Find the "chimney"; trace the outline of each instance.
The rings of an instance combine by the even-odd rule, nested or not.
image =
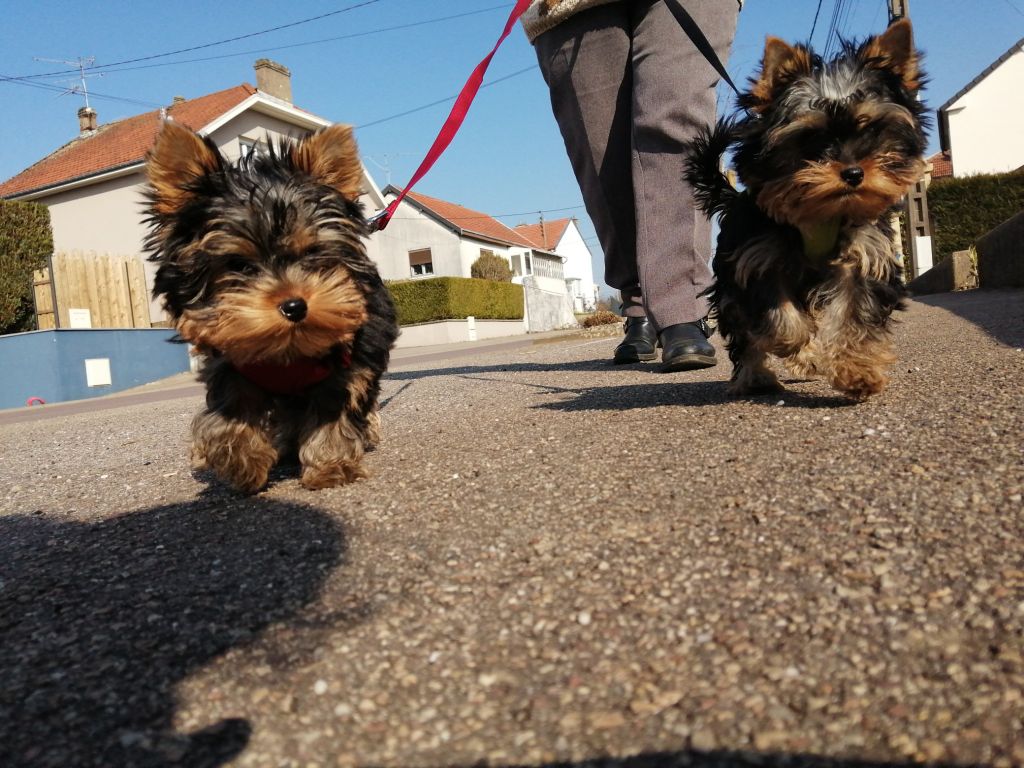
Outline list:
[[[291,75],[289,68],[269,59],[261,58],[256,61],[254,67],[258,90],[266,94],[292,104]]]
[[[80,135],[87,135],[97,130],[97,114],[95,110],[90,107],[81,107],[78,112]]]

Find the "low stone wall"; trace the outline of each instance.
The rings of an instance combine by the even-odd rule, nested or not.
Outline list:
[[[578,327],[578,323],[575,316],[573,299],[566,290],[564,281],[530,276],[523,279],[526,321],[529,332],[540,332]]]
[[[915,295],[923,295],[969,289],[978,287],[977,276],[974,269],[969,251],[957,251],[907,284],[908,290]]]
[[[395,346],[399,348],[429,346],[520,335],[527,331],[523,320],[484,320],[468,318],[464,319],[439,321],[402,326]]]
[[[981,288],[1024,287],[1024,210],[981,237],[977,242],[979,284]]]

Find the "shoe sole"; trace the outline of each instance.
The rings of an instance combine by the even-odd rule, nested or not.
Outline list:
[[[693,370],[712,367],[717,365],[717,358],[713,356],[694,354],[680,356],[662,365],[661,372],[666,373]]]
[[[636,354],[625,356],[615,356],[612,361],[614,365],[618,365],[642,362],[649,362],[654,360],[658,357],[655,351],[654,353]]]

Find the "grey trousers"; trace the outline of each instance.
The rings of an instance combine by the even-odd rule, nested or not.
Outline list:
[[[717,74],[691,42],[662,0],[622,0],[579,12],[534,40],[541,71],[550,91],[553,112],[605,256],[605,282],[622,293],[624,316],[648,316],[658,329],[704,317],[709,306],[699,295],[710,283],[710,223],[695,207],[691,191],[683,179],[684,146],[699,128],[715,121]],[[735,0],[682,0],[686,8],[725,63],[736,25],[738,9]]]

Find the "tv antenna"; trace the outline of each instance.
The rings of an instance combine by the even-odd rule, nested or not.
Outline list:
[[[90,107],[87,83],[87,78],[94,77],[102,77],[104,73],[90,73],[86,70],[95,64],[95,56],[88,57],[79,57],[74,60],[57,59],[38,57],[34,57],[34,61],[63,64],[77,69],[79,73],[77,80],[72,81],[67,90],[60,94],[61,96],[72,94],[83,94],[86,109]]]
[[[391,176],[392,172],[391,165],[391,158],[413,155],[416,153],[408,152],[394,152],[382,154],[383,164],[372,156],[366,155],[365,157],[384,172],[386,180],[384,186],[391,185]]]

